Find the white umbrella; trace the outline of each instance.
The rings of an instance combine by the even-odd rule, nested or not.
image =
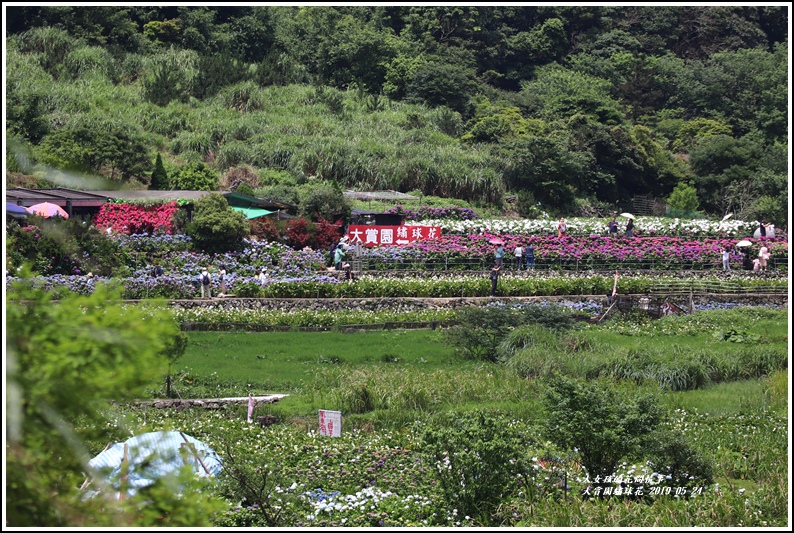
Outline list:
[[[635,216],[629,213],[624,213],[620,214],[621,217],[625,217],[631,219],[635,219]]]
[[[726,221],[727,220],[734,215],[732,214],[734,213],[730,213],[726,215],[722,218],[722,221]]]
[[[753,243],[747,240],[742,240],[736,243],[737,248],[738,247],[751,246],[752,244]]]

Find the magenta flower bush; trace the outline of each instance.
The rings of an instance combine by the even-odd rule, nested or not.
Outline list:
[[[536,262],[579,261],[608,262],[652,260],[675,267],[676,263],[704,262],[709,263],[720,260],[722,251],[726,246],[733,247],[737,241],[732,238],[709,238],[698,240],[676,237],[617,238],[597,235],[581,237],[567,236],[563,237],[536,235],[496,235],[483,234],[463,236],[446,235],[434,240],[419,241],[402,247],[384,247],[365,250],[365,257],[384,264],[409,264],[418,260],[442,257],[473,258],[493,258],[497,246],[489,241],[498,238],[504,241],[505,260],[509,262],[513,257],[512,253],[518,245],[525,246],[533,244]],[[763,240],[773,257],[784,258],[788,256],[788,242],[783,237]],[[751,257],[755,257],[761,245],[760,239],[748,239],[753,243],[750,249]],[[732,263],[741,262],[742,255],[733,248]]]

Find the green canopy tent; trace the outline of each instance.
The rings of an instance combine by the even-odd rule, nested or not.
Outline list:
[[[276,213],[276,211],[270,211],[262,208],[254,207],[241,207],[233,206],[232,209],[240,212],[244,214],[249,220]]]

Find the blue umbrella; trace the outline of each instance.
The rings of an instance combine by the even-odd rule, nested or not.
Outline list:
[[[6,213],[12,216],[22,218],[26,217],[28,213],[26,209],[23,207],[10,202],[6,202]]]

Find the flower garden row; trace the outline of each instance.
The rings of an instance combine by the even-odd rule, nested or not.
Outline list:
[[[673,217],[635,217],[634,236],[724,237],[742,238],[752,236],[759,227],[759,222],[738,220],[712,221],[701,219],[685,220]],[[440,226],[445,234],[465,235],[476,234],[548,235],[556,235],[558,220],[548,218],[538,219],[480,219],[458,220],[447,218],[423,219],[420,225]],[[566,218],[567,231],[568,235],[608,235],[607,223],[610,219],[589,218]],[[620,219],[619,224],[621,229],[625,228],[626,219]],[[409,219],[408,224],[420,224]]]
[[[384,247],[367,250],[364,259],[375,268],[393,268],[401,264],[407,265],[439,259],[484,260],[489,261],[493,258],[496,247],[492,242],[497,237],[503,241],[507,262],[513,259],[512,252],[518,246],[533,246],[536,263],[558,263],[568,261],[590,262],[619,267],[622,261],[653,261],[657,269],[675,269],[686,263],[689,268],[693,262],[710,266],[720,260],[722,252],[726,247],[731,249],[731,261],[735,268],[741,268],[742,256],[735,247],[736,240],[728,237],[693,240],[680,237],[638,237],[628,238],[593,235],[584,237],[505,234],[496,235],[482,234],[472,234],[460,236],[447,235],[435,240],[420,241],[401,247]],[[763,243],[767,246],[772,258],[788,258],[788,241],[780,236],[763,240],[751,238],[750,252],[754,258]]]
[[[261,285],[254,278],[233,273],[226,278],[227,295],[246,298],[362,298],[385,297],[426,297],[433,298],[484,297],[490,294],[491,281],[485,276],[472,276],[449,274],[426,279],[417,277],[397,278],[364,275],[352,282],[333,277],[313,275],[271,278]],[[22,282],[57,293],[68,291],[86,294],[92,292],[96,283],[108,283],[121,289],[123,299],[165,298],[170,299],[191,299],[200,297],[200,288],[196,274],[169,274],[155,278],[144,272],[137,276],[122,278],[97,278],[92,282],[84,276],[60,276],[19,278],[7,276],[6,285],[12,291],[14,282]],[[500,276],[498,296],[596,295],[611,292],[614,281],[613,275],[565,274],[555,276],[506,274]],[[654,286],[679,279],[671,276],[657,275],[621,276],[618,287],[619,292],[635,294],[649,292]],[[784,290],[788,286],[787,279],[761,279],[737,276],[730,281],[738,290],[766,292],[770,289]],[[216,276],[212,283],[213,295],[220,294],[220,282]],[[719,281],[717,276],[708,276],[703,281]]]

